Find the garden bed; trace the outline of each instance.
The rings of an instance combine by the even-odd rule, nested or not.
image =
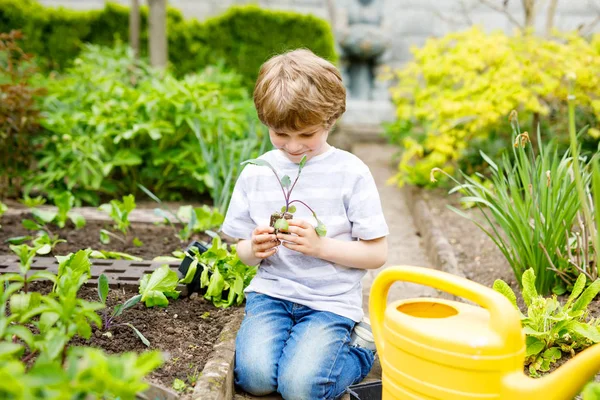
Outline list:
[[[190,386],[194,383],[203,369],[223,328],[239,310],[239,307],[218,308],[201,296],[193,294],[188,297],[171,300],[166,308],[157,307],[147,308],[142,302],[125,311],[121,317],[120,323],[131,323],[151,342],[149,347],[143,344],[130,327],[121,326],[111,329],[109,334],[100,329],[94,327],[91,338],[87,340],[77,337],[73,339],[72,344],[99,347],[110,353],[129,351],[143,352],[148,349],[159,349],[168,357],[163,366],[147,376],[149,381],[171,388],[175,379],[180,379]],[[169,226],[144,223],[132,223],[130,237],[137,236],[144,244],[139,247],[113,239],[109,244],[102,244],[99,239],[100,229],[110,229],[112,223],[108,221],[87,221],[85,228],[75,230],[70,221],[64,229],[53,228],[53,233],[68,241],[55,246],[54,255],[61,255],[87,248],[123,252],[151,261],[154,257],[170,255],[174,250],[184,250],[188,243],[181,243],[173,229]],[[2,228],[0,232],[0,255],[13,255],[5,240],[17,236],[31,235],[32,232],[22,227],[21,221],[32,216],[24,215],[6,215],[1,220]],[[111,311],[116,304],[120,304],[138,294],[138,282],[132,282],[128,285],[110,289],[107,300],[107,307]],[[91,301],[99,301],[97,287],[88,285],[80,290],[79,298]],[[36,283],[34,287],[41,292],[48,292],[51,285],[44,283]],[[210,236],[203,234],[193,236],[190,240],[210,241]]]
[[[456,194],[448,195],[446,191],[441,189],[427,190],[418,189],[418,196],[426,201],[433,217],[453,248],[459,269],[467,278],[491,288],[496,279],[501,279],[510,285],[516,295],[518,304],[521,310],[526,312],[519,285],[509,264],[502,253],[488,236],[471,221],[459,215],[447,207],[449,204],[471,215],[481,215],[480,211],[475,208],[463,210],[459,201],[460,196]],[[592,317],[600,319],[600,295],[588,305],[588,309]],[[568,354],[564,354],[562,358],[550,367],[550,372],[561,366],[571,358]],[[558,296],[559,301],[564,304],[568,295]],[[600,373],[595,376],[595,381],[600,382]],[[524,373],[529,373],[528,368],[524,367]]]

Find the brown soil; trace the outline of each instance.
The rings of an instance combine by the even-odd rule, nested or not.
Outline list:
[[[82,229],[76,230],[69,220],[66,227],[62,229],[51,226],[52,233],[67,241],[67,243],[60,243],[55,247],[54,254],[63,255],[89,247],[95,250],[105,250],[123,252],[150,260],[155,257],[171,255],[172,251],[185,249],[188,244],[180,241],[174,229],[167,225],[155,225],[143,223],[132,223],[127,241],[124,243],[114,238],[106,245],[101,243],[99,238],[100,230],[105,229],[116,234],[111,222],[93,221],[88,221]],[[14,237],[30,235],[35,237],[35,232],[25,229],[20,221],[33,218],[30,214],[21,216],[4,216],[1,221],[0,238],[0,254],[11,254],[10,247],[4,240]],[[211,240],[208,235],[203,234],[192,237],[190,241],[200,239],[207,242]],[[132,242],[134,237],[139,238],[143,244],[141,247],[134,246]]]
[[[449,195],[443,190],[421,190],[420,194],[426,200],[433,215],[448,240],[452,246],[460,269],[464,272],[467,278],[486,286],[491,287],[496,279],[501,279],[509,284],[517,296],[517,300],[521,310],[525,311],[524,303],[520,294],[520,288],[512,270],[505,257],[489,237],[472,222],[449,209],[446,205],[451,205],[471,215],[481,216],[481,212],[475,208],[466,210],[462,209],[458,195]],[[590,316],[600,318],[600,295],[589,304]],[[551,368],[551,372],[569,360],[569,356],[565,355]],[[567,296],[559,296],[559,300],[564,304]],[[596,376],[596,381],[600,381],[600,374]]]
[[[223,327],[240,308],[219,309],[195,294],[189,298],[171,299],[168,308],[147,308],[141,303],[124,312],[117,323],[132,323],[150,342],[150,349],[159,349],[164,353],[167,359],[164,365],[149,376],[149,380],[167,387],[171,387],[175,378],[179,378],[189,384],[195,381],[202,370]],[[68,241],[56,246],[54,254],[62,255],[89,247],[97,250],[101,249],[128,253],[149,260],[157,256],[170,255],[173,251],[185,249],[189,243],[182,243],[169,226],[138,223],[132,225],[130,237],[136,236],[143,242],[143,246],[137,248],[131,244],[131,240],[126,244],[114,239],[106,246],[99,242],[99,229],[111,229],[111,222],[88,221],[84,228],[76,231],[69,221],[68,226],[63,229],[54,228],[53,232]],[[94,328],[92,337],[87,341],[81,338],[74,339],[72,344],[99,347],[110,353],[129,351],[141,352],[148,349],[127,325],[110,329],[111,337],[102,329]],[[29,235],[33,234],[21,226],[21,220],[32,216],[4,216],[1,221],[0,238],[0,254],[12,254],[5,240],[11,237]],[[107,302],[109,311],[115,305],[123,302],[137,294],[137,287],[110,290]],[[97,289],[93,287],[83,287],[80,292],[80,297],[87,300],[98,301]],[[191,238],[190,242],[198,239],[209,242],[210,236],[202,234]],[[47,292],[49,288],[40,283],[33,289]]]

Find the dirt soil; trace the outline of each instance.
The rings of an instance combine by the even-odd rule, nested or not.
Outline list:
[[[105,250],[123,252],[150,260],[158,256],[166,256],[177,250],[184,250],[189,243],[182,243],[176,234],[175,230],[167,225],[156,225],[145,223],[132,223],[128,237],[125,243],[112,237],[109,244],[101,244],[99,236],[101,228],[117,234],[117,230],[112,228],[112,222],[88,221],[83,228],[76,230],[69,220],[65,228],[59,229],[54,226],[50,227],[52,233],[67,241],[67,243],[60,243],[55,248],[54,254],[63,255],[89,247],[95,250]],[[0,254],[11,254],[9,244],[4,241],[13,237],[30,235],[34,236],[36,232],[25,229],[21,222],[25,219],[32,219],[31,214],[20,216],[3,216],[1,221],[0,238]],[[211,239],[208,235],[200,234],[190,239],[190,242],[198,239],[210,243]],[[139,238],[143,244],[141,247],[134,246],[132,242],[134,237]]]
[[[192,294],[189,298],[171,299],[168,308],[147,308],[141,303],[124,312],[117,323],[131,323],[150,341],[150,349],[160,349],[166,356],[167,360],[164,365],[149,376],[149,380],[167,387],[172,387],[174,379],[178,378],[189,384],[195,381],[202,370],[223,327],[240,308],[219,309],[196,294]],[[137,248],[131,244],[131,240],[126,244],[114,239],[106,246],[99,242],[99,229],[111,229],[111,222],[88,221],[85,227],[76,231],[69,221],[65,229],[53,229],[53,233],[58,234],[68,242],[56,246],[54,254],[62,255],[89,247],[97,250],[101,249],[128,253],[149,260],[157,256],[170,255],[172,251],[185,249],[189,243],[181,243],[170,226],[139,223],[133,225],[131,239],[135,235],[143,242],[143,246]],[[92,337],[87,341],[81,338],[74,339],[72,344],[99,347],[110,353],[129,351],[141,352],[148,349],[128,325],[111,328],[109,335],[102,329],[94,328]],[[0,254],[12,254],[5,239],[16,236],[31,235],[32,232],[22,227],[21,220],[32,216],[4,216],[1,221],[0,238]],[[108,310],[137,294],[137,286],[110,290],[107,302]],[[98,301],[97,287],[83,287],[80,292],[80,298],[92,301]],[[211,238],[207,235],[201,234],[189,239],[210,242]],[[46,293],[51,289],[40,282],[34,289]],[[102,310],[98,313],[102,316]],[[230,242],[228,238],[223,239]]]
[[[467,278],[491,288],[496,279],[501,279],[509,284],[517,296],[517,300],[521,310],[525,311],[524,303],[520,294],[520,288],[509,264],[502,253],[488,236],[471,221],[448,209],[447,205],[451,205],[471,215],[481,216],[481,212],[475,208],[466,210],[462,209],[458,194],[448,195],[445,190],[438,189],[434,190],[421,190],[420,195],[426,200],[433,215],[453,248],[459,267],[465,274]],[[600,318],[600,295],[590,303],[588,308],[592,317]],[[550,372],[567,362],[570,357],[564,356],[551,368]],[[563,305],[567,296],[559,296],[559,300]],[[597,374],[595,380],[600,382],[600,374]]]

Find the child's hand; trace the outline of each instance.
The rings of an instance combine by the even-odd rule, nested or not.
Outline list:
[[[269,226],[259,226],[254,229],[251,239],[251,244],[252,252],[255,257],[260,259],[264,259],[276,253],[277,247],[280,243],[274,233],[274,228]]]
[[[297,236],[281,233],[277,234],[277,238],[282,240],[281,244],[285,247],[313,257],[319,257],[321,251],[322,241],[315,229],[311,224],[306,221],[298,219],[287,220],[289,227],[288,232]]]

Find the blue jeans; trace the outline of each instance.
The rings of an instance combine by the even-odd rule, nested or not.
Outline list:
[[[355,322],[350,319],[325,311],[319,311],[288,301],[278,299],[262,294],[251,292],[247,294],[246,313],[236,339],[235,370],[235,384],[244,391],[257,396],[266,395],[277,391],[286,400],[336,399],[341,396],[349,385],[360,382],[369,372],[374,361],[374,353],[369,350],[348,345]]]

